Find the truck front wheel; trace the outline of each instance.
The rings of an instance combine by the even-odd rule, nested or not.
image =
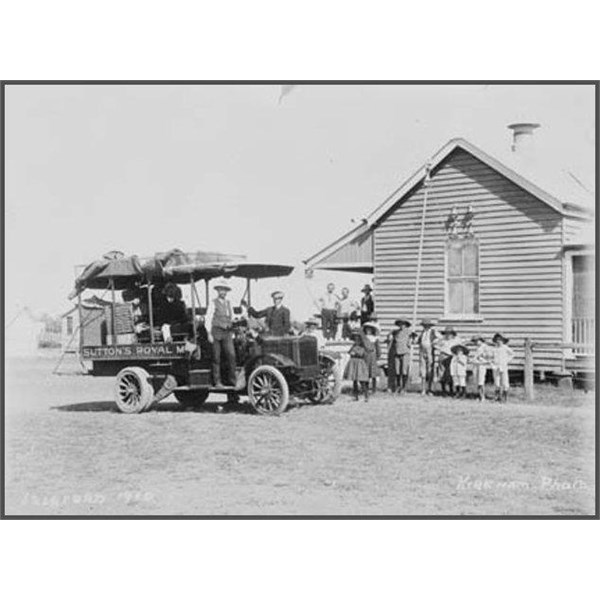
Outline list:
[[[289,388],[286,380],[281,372],[275,367],[268,365],[260,365],[251,374],[248,381],[248,397],[255,411],[262,415],[270,415],[277,416],[284,412],[289,402]]]

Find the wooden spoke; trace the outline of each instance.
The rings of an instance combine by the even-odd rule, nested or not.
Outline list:
[[[289,392],[287,383],[281,372],[274,367],[267,365],[260,365],[250,376],[248,390],[249,398],[255,410],[261,414],[271,414],[276,415],[281,413],[286,407],[289,400]]]

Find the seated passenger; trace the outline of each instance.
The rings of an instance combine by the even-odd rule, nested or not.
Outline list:
[[[273,336],[284,336],[289,334],[291,323],[290,313],[289,309],[282,304],[284,294],[280,291],[276,291],[271,294],[273,299],[273,306],[267,308],[260,311],[257,311],[249,306],[248,313],[251,317],[258,318],[265,318],[266,334]]]
[[[305,329],[303,335],[315,337],[317,341],[318,348],[323,348],[325,345],[325,339],[322,333],[318,328],[319,322],[314,318],[309,318],[305,323]]]
[[[189,334],[190,325],[185,304],[182,298],[182,294],[180,288],[175,284],[170,282],[165,285],[163,292],[164,299],[155,312],[156,317],[155,324],[162,328],[164,342],[171,342],[174,334]]]

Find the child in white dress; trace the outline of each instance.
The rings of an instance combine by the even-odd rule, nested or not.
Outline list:
[[[480,402],[481,401],[485,400],[485,383],[487,371],[492,365],[494,355],[493,348],[490,347],[482,336],[475,336],[472,340],[477,346],[473,357],[474,371],[474,377],[477,383],[478,397]]]
[[[467,356],[469,351],[463,344],[456,344],[452,349],[453,356],[450,363],[450,372],[455,393],[455,397],[460,398],[464,398],[466,395]]]

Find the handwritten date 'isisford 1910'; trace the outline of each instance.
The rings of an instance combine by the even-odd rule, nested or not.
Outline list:
[[[27,493],[23,496],[22,505],[28,505],[57,508],[62,506],[81,505],[101,505],[111,502],[121,502],[127,504],[135,502],[151,502],[155,499],[155,495],[151,492],[146,492],[131,490],[126,490],[109,494],[91,492],[67,494],[35,494]]]

